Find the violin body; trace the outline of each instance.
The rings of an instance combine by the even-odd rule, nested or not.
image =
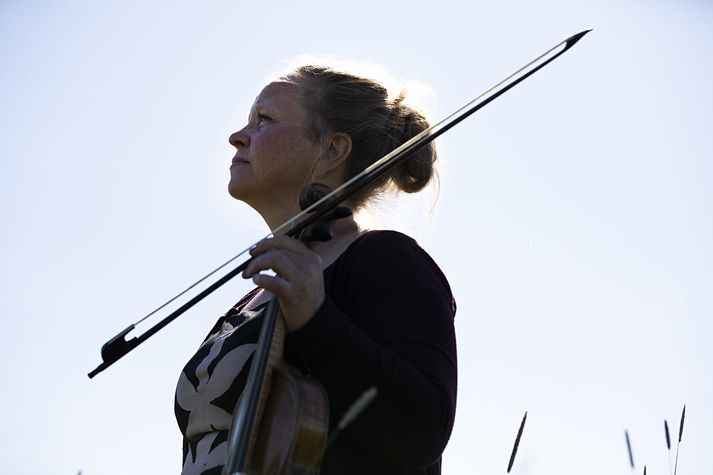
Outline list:
[[[297,369],[287,364],[282,358],[286,329],[276,300],[272,300],[267,307],[245,390],[236,406],[228,442],[228,460],[223,470],[223,475],[317,475],[326,445],[329,425],[329,414],[327,394],[323,386],[314,379],[303,376]]]
[[[327,395],[322,385],[314,379],[302,376],[296,369],[281,363],[273,367],[270,392],[264,408],[248,475],[281,475],[285,474],[318,475],[322,455],[327,439],[329,413]]]

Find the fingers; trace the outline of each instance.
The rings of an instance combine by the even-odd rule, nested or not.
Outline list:
[[[303,253],[309,249],[299,240],[285,236],[279,236],[277,237],[265,239],[256,244],[249,252],[253,257],[261,254],[271,249],[282,249],[298,253]]]
[[[243,273],[244,278],[257,277],[262,271],[273,271],[277,277],[290,283],[295,291],[300,291],[303,286],[319,285],[322,280],[322,260],[320,256],[306,248],[303,244],[293,238],[282,237],[262,241],[252,251],[253,257]],[[270,279],[263,282],[275,282]],[[281,291],[290,289],[277,289]],[[262,286],[256,281],[256,285]]]
[[[253,257],[243,273],[243,277],[252,279],[255,284],[273,294],[280,302],[281,310],[289,331],[299,328],[310,320],[325,298],[323,277],[322,260],[320,256],[310,250],[303,244],[297,240],[282,236],[262,241],[249,252]],[[273,271],[277,275],[269,275],[260,272],[269,270]]]
[[[292,281],[303,278],[305,274],[322,272],[322,261],[320,256],[311,251],[302,243],[295,239],[284,236],[264,240],[257,244],[250,252],[253,257],[243,273],[243,277],[248,278],[261,271],[272,270],[282,278]]]
[[[257,274],[252,277],[253,282],[259,287],[278,297],[288,294],[291,290],[291,286],[289,282],[277,276],[273,276],[262,274]]]
[[[262,241],[249,252],[253,257],[243,273],[243,277],[252,279],[255,284],[273,294],[280,302],[280,307],[289,332],[299,328],[311,319],[324,300],[324,278],[322,274],[322,258],[296,239],[282,236]],[[261,273],[268,270],[274,271],[276,275]]]
[[[252,258],[250,262],[243,273],[243,278],[250,278],[262,271],[272,270],[284,279],[294,280],[298,271],[297,267],[301,259],[299,255],[285,251],[280,251],[268,250]]]

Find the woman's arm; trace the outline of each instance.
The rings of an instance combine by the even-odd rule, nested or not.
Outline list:
[[[372,232],[359,239],[326,273],[327,298],[308,323],[288,336],[288,348],[294,351],[311,374],[322,382],[328,392],[333,424],[365,389],[375,385],[379,391],[378,397],[341,437],[353,440],[365,451],[386,459],[398,467],[424,467],[438,459],[450,435],[455,415],[457,375],[455,338],[453,324],[455,306],[448,283],[437,265],[411,238],[397,232]]]

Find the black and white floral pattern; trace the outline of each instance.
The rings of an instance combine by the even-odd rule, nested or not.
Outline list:
[[[182,475],[206,475],[219,474],[226,460],[227,436],[232,420],[232,413],[245,384],[260,328],[263,306],[253,311],[240,311],[233,309],[218,321],[211,334],[184,368],[179,378],[175,399],[175,411],[179,427],[184,437]]]

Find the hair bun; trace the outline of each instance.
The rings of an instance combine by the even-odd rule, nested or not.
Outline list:
[[[399,190],[409,193],[419,192],[432,180],[434,173],[434,164],[437,158],[437,153],[434,144],[430,142],[417,150],[408,158],[397,166],[392,173],[390,179]],[[399,146],[430,127],[429,123],[423,114],[418,110],[404,103],[407,91],[403,90],[392,102],[392,113],[396,118],[395,122],[401,125],[400,133],[395,145]]]
[[[299,98],[308,115],[307,132],[313,140],[318,141],[325,133],[338,131],[349,134],[352,141],[352,149],[345,165],[344,178],[349,179],[362,171],[379,159],[429,127],[428,121],[419,110],[405,103],[407,90],[403,90],[391,100],[387,89],[377,81],[319,65],[303,65],[277,80],[293,84],[299,88]],[[421,148],[396,167],[386,176],[379,177],[353,195],[350,200],[350,206],[358,207],[375,197],[386,188],[391,187],[409,193],[414,193],[422,189],[433,179],[435,172],[436,149],[432,142]]]

